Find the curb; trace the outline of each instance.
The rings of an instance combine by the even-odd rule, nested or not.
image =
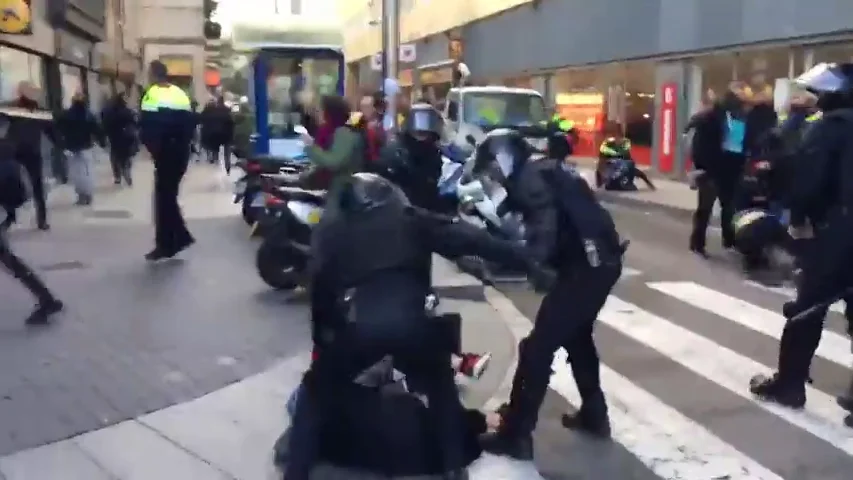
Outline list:
[[[600,199],[602,203],[624,207],[635,208],[650,209],[668,216],[679,221],[692,222],[693,214],[693,210],[663,204],[643,198],[632,197],[614,192],[605,191],[601,190],[596,192],[596,196]],[[715,207],[712,213],[711,225],[719,226],[719,209]]]

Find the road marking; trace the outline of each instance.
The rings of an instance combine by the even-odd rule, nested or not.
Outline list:
[[[683,479],[778,480],[782,478],[713,434],[704,427],[673,409],[610,368],[602,365],[601,370],[602,387],[607,394],[608,404],[614,439],[621,444],[661,478],[669,480]],[[554,373],[551,378],[550,387],[575,406],[580,405],[580,397],[576,390],[571,370],[566,361],[567,353],[561,348],[555,356],[552,366]]]
[[[643,273],[639,270],[629,267],[625,266],[622,270],[621,277],[623,278],[637,276],[642,274]]]
[[[749,286],[755,288],[781,296],[789,300],[792,300],[796,298],[796,289],[794,288],[781,286],[777,287],[773,287],[762,284],[761,283],[749,280],[745,280],[744,283]],[[830,311],[844,315],[844,307],[840,301],[830,305]]]
[[[771,403],[759,401],[749,393],[748,388],[751,377],[756,374],[772,374],[771,369],[693,332],[646,311],[634,305],[611,296],[599,316],[599,320],[624,334],[670,358],[684,367],[747,400],[793,425],[823,440],[849,455],[853,455],[853,431],[842,424],[847,412],[840,408],[832,397],[807,385],[808,402],[805,409],[797,411]]]
[[[692,282],[651,282],[646,284],[651,288],[671,297],[739,324],[754,331],[779,340],[786,321],[784,316],[775,312],[762,308],[742,300]],[[846,368],[851,364],[851,356],[850,341],[847,337],[827,330],[823,332],[816,354],[823,358]]]

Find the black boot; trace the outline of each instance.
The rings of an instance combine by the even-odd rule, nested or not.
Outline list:
[[[800,409],[804,407],[806,400],[805,385],[798,385],[782,382],[778,373],[769,377],[762,375],[757,375],[750,380],[750,392],[763,400],[777,403],[784,406],[795,409]]]
[[[587,434],[591,436],[603,439],[607,439],[611,438],[611,428],[609,420],[605,415],[603,418],[587,414],[581,409],[576,412],[563,414],[561,418],[561,423],[565,428]]]
[[[851,382],[846,392],[836,397],[838,405],[850,412],[853,413],[853,379],[851,379]]]
[[[511,433],[506,430],[499,430],[498,432],[484,435],[481,439],[481,446],[484,451],[491,453],[495,455],[506,456],[519,460],[529,461],[533,459],[534,455],[533,440],[530,434],[523,435]]]
[[[0,245],[0,260],[12,273],[38,300],[38,304],[34,312],[27,318],[26,323],[30,325],[46,324],[52,315],[59,312],[63,309],[63,305],[52,293],[38,276],[18,257],[11,252],[7,245]]]

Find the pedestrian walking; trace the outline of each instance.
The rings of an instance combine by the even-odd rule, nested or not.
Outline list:
[[[77,205],[90,205],[93,199],[94,185],[93,167],[94,157],[93,149],[96,143],[102,147],[106,147],[106,141],[102,128],[94,115],[88,108],[85,97],[82,92],[76,92],[72,98],[72,105],[57,118],[57,129],[59,142],[65,152],[69,166],[69,172],[77,197]]]
[[[24,181],[22,168],[15,160],[15,146],[9,134],[10,119],[6,117],[0,120],[0,265],[10,272],[16,279],[36,297],[38,304],[36,308],[26,321],[28,325],[46,324],[52,315],[62,310],[63,305],[50,291],[44,283],[26,263],[13,252],[7,238],[7,230],[15,221],[16,210],[22,206],[27,199],[28,193]]]
[[[207,155],[207,159],[210,164],[216,164],[221,150],[223,155],[223,162],[226,174],[230,173],[231,165],[231,147],[233,140],[235,126],[231,111],[225,104],[224,98],[220,97],[215,100],[211,100],[205,107],[201,115],[202,145]]]
[[[152,157],[155,166],[154,187],[155,248],[144,257],[148,260],[154,261],[173,257],[194,243],[194,239],[187,228],[178,203],[178,198],[180,183],[188,167],[193,136],[196,124],[189,97],[181,88],[169,83],[167,67],[161,62],[153,60],[149,67],[152,85],[148,87],[141,103],[140,126],[140,140]]]
[[[133,157],[137,149],[137,124],[135,115],[127,105],[126,94],[122,92],[113,97],[101,114],[104,131],[109,142],[109,148],[110,162],[115,184],[120,185],[123,179],[128,186],[132,186],[132,177],[131,170]]]
[[[47,219],[46,192],[44,178],[44,160],[42,154],[42,142],[45,135],[56,141],[52,114],[41,108],[37,100],[38,90],[28,82],[21,82],[18,87],[18,100],[11,106],[14,111],[8,112],[9,123],[7,135],[10,142],[14,157],[25,170],[32,189],[32,198],[35,208],[37,225],[40,230],[49,230],[49,225]]]

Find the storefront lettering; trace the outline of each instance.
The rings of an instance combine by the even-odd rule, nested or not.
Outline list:
[[[667,83],[661,86],[662,97],[660,114],[661,124],[661,128],[659,158],[658,169],[662,172],[667,173],[672,172],[674,163],[675,143],[675,122],[677,103],[676,97],[677,91],[677,85],[674,83]]]

